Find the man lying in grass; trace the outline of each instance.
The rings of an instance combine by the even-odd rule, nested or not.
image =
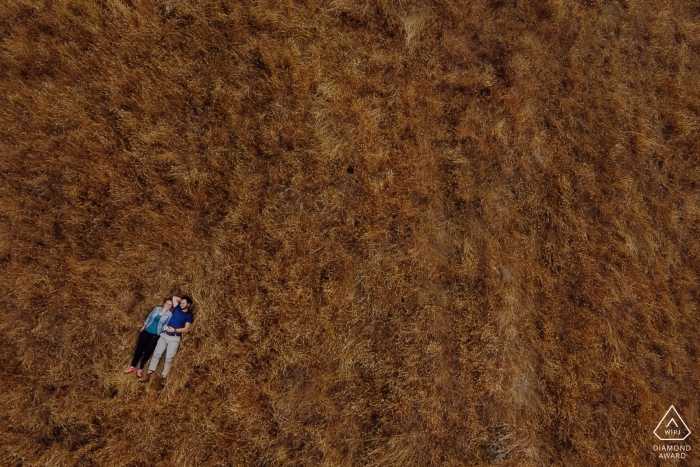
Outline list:
[[[165,361],[162,374],[163,378],[161,382],[164,386],[173,359],[179,347],[181,339],[182,333],[188,332],[193,319],[192,313],[189,311],[192,304],[192,299],[187,296],[181,298],[174,296],[172,300],[175,306],[174,312],[167,325],[164,327],[156,346],[153,356],[150,363],[147,378],[154,372],[162,355],[165,351]]]
[[[141,378],[143,369],[146,363],[153,353],[159,338],[160,334],[168,323],[172,315],[171,309],[174,302],[170,299],[166,299],[161,306],[155,307],[149,315],[140,330],[140,333],[135,352],[130,367],[124,370],[124,373],[130,373],[136,371],[137,376]],[[140,359],[140,364],[138,370],[136,367]]]

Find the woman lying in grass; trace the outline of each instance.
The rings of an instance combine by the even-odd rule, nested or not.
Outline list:
[[[130,367],[124,370],[124,373],[130,373],[136,371],[138,377],[141,378],[143,369],[146,363],[152,355],[158,341],[159,336],[163,329],[169,322],[172,315],[171,309],[173,305],[172,299],[166,299],[162,306],[155,307],[149,315],[141,328],[137,346]],[[135,369],[140,359],[139,369]]]

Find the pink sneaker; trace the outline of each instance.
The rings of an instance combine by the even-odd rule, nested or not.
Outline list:
[[[136,368],[132,366],[130,366],[130,367],[124,370],[125,375],[126,373],[130,373],[136,370]]]
[[[137,368],[136,373],[139,379],[140,378],[142,377],[142,370]]]

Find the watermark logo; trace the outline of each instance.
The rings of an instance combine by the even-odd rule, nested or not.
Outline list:
[[[671,406],[666,413],[653,432],[661,441],[681,441],[686,439],[690,435],[690,431],[687,426],[673,406]]]

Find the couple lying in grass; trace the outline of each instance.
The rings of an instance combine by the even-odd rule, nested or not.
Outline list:
[[[163,353],[165,353],[165,361],[162,374],[163,378],[160,384],[164,385],[173,359],[180,345],[182,333],[188,332],[193,319],[190,309],[193,301],[187,296],[180,298],[173,295],[172,299],[166,299],[162,306],[155,307],[149,315],[141,328],[136,350],[130,367],[124,370],[124,374],[136,371],[137,376],[141,378],[143,369],[148,359],[152,356],[148,371],[145,380],[147,380],[155,370]],[[140,367],[136,368],[140,359]]]

